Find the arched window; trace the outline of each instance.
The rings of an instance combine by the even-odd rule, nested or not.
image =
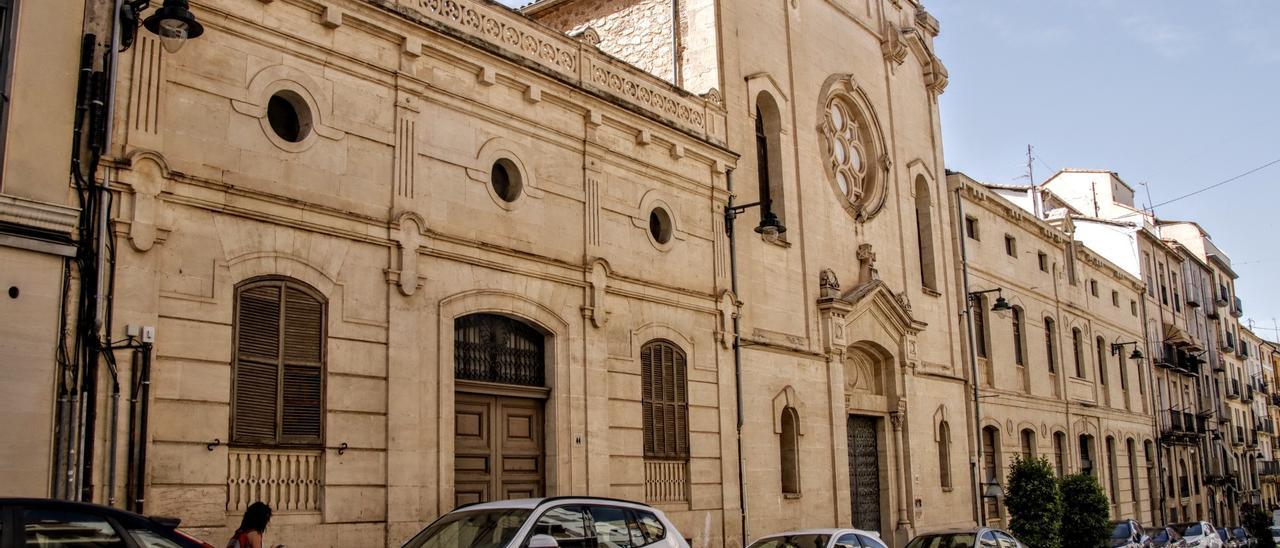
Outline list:
[[[1082,331],[1078,328],[1072,328],[1072,345],[1075,368],[1075,376],[1081,378],[1085,378],[1085,371],[1083,359],[1082,338]]]
[[[1013,342],[1015,357],[1015,363],[1020,366],[1025,365],[1025,352],[1024,323],[1023,310],[1019,307],[1013,307],[1011,313]]]
[[[915,211],[920,268],[921,283],[924,288],[934,291],[938,290],[936,270],[937,265],[935,256],[931,198],[929,184],[923,176],[917,176],[915,184]]]
[[[641,358],[644,453],[646,459],[688,460],[689,455],[688,409],[686,365],[686,357],[680,349],[668,341],[657,340],[646,343],[641,350]]]
[[[783,187],[781,136],[781,122],[780,111],[774,98],[767,93],[762,92],[757,96],[755,126],[759,197],[761,204],[760,208],[762,224],[771,216],[780,222],[784,220],[785,210]]]
[[[948,421],[940,421],[937,443],[939,463],[940,484],[945,489],[952,489],[950,452],[951,438]]]
[[[992,426],[985,426],[982,431],[983,469],[983,476],[980,481],[984,484],[1001,483],[1000,472],[1002,459],[998,453],[1000,445],[998,428]],[[998,519],[1000,515],[999,497],[988,497],[983,499],[987,505],[986,516],[990,519]]]
[[[1056,356],[1055,339],[1056,337],[1054,319],[1046,317],[1044,320],[1045,338],[1045,343],[1047,359],[1048,371],[1052,374],[1056,373]]]
[[[1034,429],[1026,428],[1020,432],[1021,449],[1021,453],[1024,460],[1029,460],[1035,457],[1035,447],[1036,443]]]
[[[1127,354],[1122,351],[1116,353],[1117,357],[1117,364],[1119,371],[1120,386],[1123,392],[1128,390],[1128,368],[1126,362],[1126,358]]]
[[[1095,340],[1096,345],[1097,361],[1099,369],[1099,383],[1106,386],[1108,377],[1107,372],[1107,346],[1103,337],[1099,336]]]
[[[1142,519],[1142,512],[1140,494],[1139,469],[1138,466],[1136,442],[1133,438],[1126,439],[1126,448],[1129,467],[1131,498],[1134,504],[1134,514],[1138,519]]]
[[[798,414],[793,407],[787,406],[782,410],[780,447],[781,455],[781,474],[782,492],[787,495],[800,495],[800,489],[798,423],[799,421]]]
[[[321,445],[323,441],[326,311],[325,299],[312,288],[292,279],[271,277],[247,281],[236,288],[234,333],[235,339],[232,378],[232,404],[231,417],[232,443],[279,445]]]
[[[1105,440],[1106,449],[1107,453],[1108,479],[1110,494],[1113,505],[1118,505],[1120,501],[1119,490],[1118,468],[1115,438],[1112,436],[1107,436]]]
[[[972,305],[972,312],[974,332],[974,343],[976,355],[980,358],[988,358],[988,348],[987,311],[986,300],[981,296],[975,296]]]
[[[1087,434],[1083,434],[1079,436],[1079,454],[1081,466],[1081,473],[1088,475],[1094,475],[1095,471],[1094,466],[1092,446],[1093,442],[1093,437]]]
[[[455,379],[527,386],[544,386],[545,336],[526,323],[501,315],[480,313],[454,319],[454,349]]]
[[[1066,435],[1062,432],[1054,432],[1053,436],[1054,466],[1058,477],[1064,477],[1066,474]]]

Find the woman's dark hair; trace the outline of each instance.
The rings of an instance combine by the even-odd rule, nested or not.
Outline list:
[[[253,502],[246,510],[242,519],[238,532],[250,531],[251,530],[264,533],[272,514],[271,508],[266,504],[262,502]]]

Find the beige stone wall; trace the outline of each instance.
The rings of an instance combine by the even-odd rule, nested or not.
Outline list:
[[[36,231],[68,238],[77,220],[69,177],[73,121],[84,8],[83,0],[24,1],[16,12],[15,40],[5,52],[13,56],[6,98],[2,174],[0,178],[0,220],[6,226],[0,239],[0,323],[0,379],[4,412],[13,418],[0,427],[0,435],[6,442],[0,452],[0,480],[4,495],[42,497],[52,494],[53,428],[56,393],[58,329],[63,283],[64,257],[75,253],[69,246],[49,243],[48,236],[30,237]]]
[[[953,188],[960,188],[965,217],[976,223],[976,237],[963,236],[969,260],[970,291],[995,290],[1022,314],[1023,365],[1017,365],[1012,313],[999,314],[989,310],[997,295],[988,293],[973,314],[984,314],[988,357],[979,359],[982,427],[996,427],[998,434],[999,481],[1007,481],[1008,467],[1023,450],[1022,431],[1032,432],[1031,454],[1055,461],[1054,435],[1061,433],[1066,441],[1062,457],[1067,473],[1080,472],[1084,466],[1079,437],[1092,436],[1091,457],[1094,471],[1112,501],[1113,518],[1131,517],[1148,524],[1159,520],[1152,491],[1159,486],[1146,365],[1127,359],[1133,345],[1118,355],[1111,354],[1110,343],[1144,341],[1140,311],[1129,305],[1141,298],[1142,282],[1082,246],[1064,233],[961,174],[949,176]],[[1073,338],[1073,330],[1082,333],[1078,366]],[[999,516],[987,516],[994,523],[1008,524],[1003,508]],[[1054,340],[1052,372],[1046,336]],[[1054,322],[1052,333],[1046,333],[1046,317]],[[1114,444],[1114,461],[1108,450],[1108,439]],[[1040,269],[1040,254],[1045,254],[1045,270]]]

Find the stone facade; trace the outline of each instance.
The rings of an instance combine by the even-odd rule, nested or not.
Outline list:
[[[1075,230],[1069,218],[1051,224],[1003,197],[1011,187],[987,187],[959,173],[948,176],[963,209],[964,238],[974,319],[974,335],[981,402],[981,429],[986,453],[981,481],[1004,483],[1014,456],[1046,457],[1060,474],[1093,473],[1109,494],[1114,518],[1131,517],[1147,524],[1159,521],[1152,498],[1159,486],[1148,372],[1143,361],[1128,357],[1145,339],[1137,302],[1144,288],[1140,279],[1087,248],[1073,237]],[[1002,505],[988,499],[986,516],[990,524],[1007,524],[1007,514]],[[1001,314],[992,310],[998,296],[1013,308]]]

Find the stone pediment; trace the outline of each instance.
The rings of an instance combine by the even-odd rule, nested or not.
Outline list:
[[[900,337],[917,334],[926,328],[928,324],[912,317],[911,304],[904,293],[895,294],[884,281],[876,279],[859,284],[840,295],[839,299],[850,306],[851,310],[847,317],[854,318],[869,310],[878,311],[878,316],[887,320],[886,325],[895,336]]]

